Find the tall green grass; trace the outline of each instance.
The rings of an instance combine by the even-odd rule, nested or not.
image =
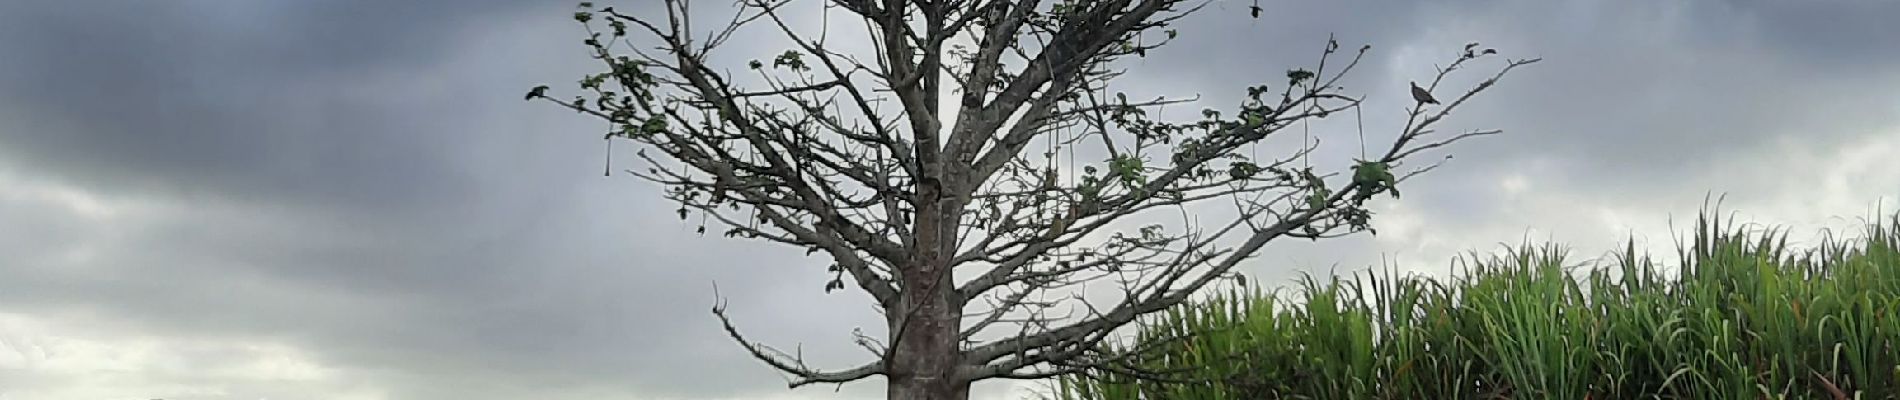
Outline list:
[[[1139,325],[1135,343],[1119,347],[1142,370],[1166,372],[1161,376],[1085,375],[1058,379],[1053,388],[1057,399],[1818,399],[1900,399],[1900,215],[1869,225],[1862,239],[1828,240],[1805,250],[1790,250],[1784,230],[1752,231],[1710,212],[1698,217],[1690,242],[1679,246],[1680,265],[1666,271],[1631,242],[1614,256],[1592,264],[1569,264],[1562,247],[1526,245],[1489,256],[1474,254],[1461,259],[1459,273],[1445,280],[1377,273],[1322,280],[1303,278],[1293,302],[1259,290],[1234,290],[1157,315]]]

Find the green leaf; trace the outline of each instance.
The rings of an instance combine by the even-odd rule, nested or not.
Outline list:
[[[1293,85],[1312,78],[1316,75],[1310,71],[1302,69],[1296,69],[1287,71],[1287,77]]]
[[[802,71],[809,68],[802,60],[802,54],[794,50],[787,50],[777,57],[774,62],[774,67],[785,67],[797,71]]]
[[[650,135],[664,133],[668,128],[668,123],[666,117],[659,115],[654,115],[643,123],[640,130],[641,134]]]
[[[1146,184],[1144,165],[1142,159],[1129,155],[1121,155],[1110,160],[1110,167],[1109,174],[1117,178],[1125,186],[1133,189]]]
[[[1389,165],[1383,162],[1361,161],[1354,167],[1355,171],[1353,180],[1355,184],[1364,185],[1368,193],[1382,189],[1391,190],[1395,199],[1399,196],[1395,188],[1397,178],[1389,171]]]
[[[1261,169],[1258,165],[1247,161],[1239,161],[1230,164],[1229,175],[1235,180],[1241,180],[1250,178],[1256,175]]]
[[[1331,195],[1330,190],[1324,186],[1323,182],[1321,182],[1309,196],[1308,201],[1309,208],[1316,209],[1323,208],[1326,204],[1328,199]]]

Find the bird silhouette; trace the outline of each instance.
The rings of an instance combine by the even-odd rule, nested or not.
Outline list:
[[[1418,86],[1415,82],[1411,82],[1411,92],[1412,96],[1417,102],[1425,104],[1439,104],[1439,102],[1426,90]]]

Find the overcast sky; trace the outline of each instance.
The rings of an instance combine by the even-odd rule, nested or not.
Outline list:
[[[867,358],[849,342],[851,328],[879,323],[861,294],[823,294],[824,263],[773,245],[694,235],[650,185],[626,176],[602,177],[601,124],[520,96],[535,83],[571,90],[574,79],[591,71],[567,1],[48,1],[0,1],[0,399],[662,399],[875,397],[881,381],[787,391],[782,380],[720,334],[709,309],[716,280],[739,323],[759,339],[804,351],[823,366],[851,366]],[[1672,252],[1667,223],[1692,217],[1711,193],[1745,220],[1790,225],[1800,239],[1822,227],[1851,228],[1877,206],[1900,207],[1900,107],[1900,4],[1893,1],[1557,1],[1266,2],[1262,19],[1245,18],[1245,1],[1222,1],[1182,24],[1182,43],[1130,66],[1129,91],[1232,98],[1245,86],[1311,61],[1328,34],[1375,49],[1348,89],[1368,96],[1367,131],[1395,132],[1407,80],[1425,80],[1436,63],[1468,41],[1481,41],[1513,57],[1543,57],[1455,116],[1446,128],[1501,128],[1508,134],[1465,143],[1448,166],[1406,185],[1403,200],[1379,203],[1378,237],[1276,244],[1244,268],[1258,280],[1282,285],[1301,272],[1359,271],[1389,259],[1409,270],[1442,275],[1454,254],[1530,239],[1564,241],[1585,259],[1632,235],[1662,254]],[[981,384],[980,397],[1013,398],[1027,385]],[[781,49],[742,43],[729,50],[733,59],[767,56]],[[1319,124],[1314,135],[1341,134],[1346,126]]]

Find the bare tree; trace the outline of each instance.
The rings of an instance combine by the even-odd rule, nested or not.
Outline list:
[[[831,0],[822,4],[824,15],[863,23],[872,51],[844,52],[827,31],[801,32],[782,10],[790,0],[742,0],[732,20],[695,32],[688,0],[664,0],[663,15],[637,15],[584,3],[574,17],[588,28],[587,46],[608,70],[580,80],[584,96],[557,100],[541,85],[527,94],[612,122],[607,138],[635,142],[650,168],[628,172],[662,185],[683,220],[695,214],[732,236],[789,244],[832,259],[828,291],[854,286],[874,299],[887,324],[884,337],[855,336],[876,358],[859,366],[827,371],[743,337],[719,305],[713,309],[728,333],[754,356],[791,377],[790,386],[849,382],[882,374],[892,399],[963,399],[974,380],[1025,379],[1116,368],[1116,357],[1099,351],[1120,326],[1182,302],[1203,287],[1232,276],[1236,265],[1276,238],[1331,238],[1370,228],[1366,201],[1443,162],[1407,167],[1416,154],[1497,130],[1434,136],[1431,127],[1512,69],[1537,60],[1504,61],[1491,77],[1436,107],[1418,102],[1407,110],[1407,124],[1387,145],[1352,162],[1350,175],[1316,171],[1307,158],[1319,142],[1304,138],[1277,157],[1256,159],[1251,146],[1305,121],[1356,110],[1362,99],[1343,93],[1336,83],[1358,64],[1370,46],[1342,55],[1336,42],[1328,41],[1314,66],[1271,75],[1274,84],[1246,87],[1246,100],[1230,113],[1206,110],[1195,120],[1169,123],[1153,115],[1163,106],[1195,99],[1132,100],[1107,88],[1122,73],[1116,61],[1143,56],[1178,36],[1169,25],[1203,5],[1178,0]],[[791,42],[791,49],[741,70],[713,65],[709,56],[746,29],[766,30]],[[1435,90],[1449,73],[1496,53],[1470,44],[1420,90]],[[1112,283],[1114,300],[1086,301],[1081,284]],[[1196,219],[1221,214],[1216,224]]]

